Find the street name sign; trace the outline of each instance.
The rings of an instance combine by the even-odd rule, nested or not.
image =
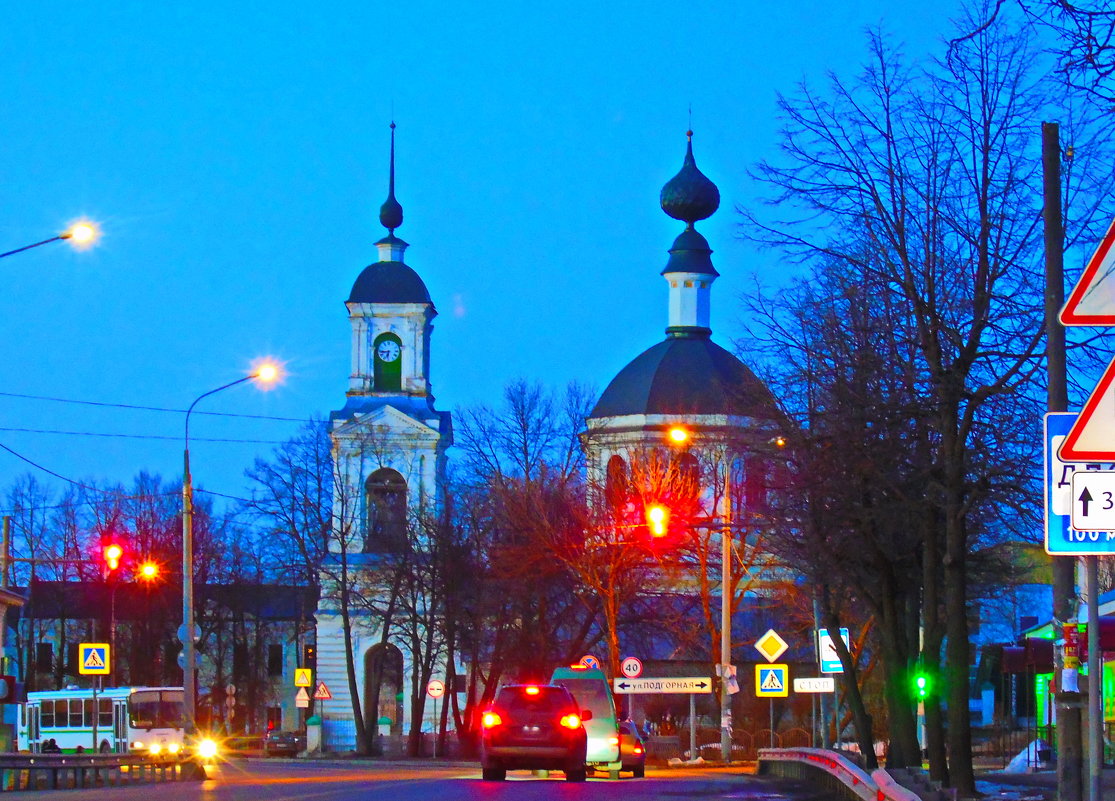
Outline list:
[[[642,678],[613,678],[613,691],[618,694],[655,693],[661,694],[672,693],[683,693],[699,694],[712,692],[712,681],[707,677],[671,677],[655,678],[646,677]]]
[[[835,679],[831,676],[825,677],[801,678],[793,678],[793,689],[795,693],[831,693],[835,691]]]
[[[1086,464],[1063,460],[1059,454],[1061,447],[1078,416],[1076,413],[1054,412],[1045,415],[1044,483],[1045,517],[1045,550],[1052,555],[1115,555],[1115,536],[1108,532],[1095,529],[1078,529],[1073,526],[1071,518],[1074,504],[1072,488],[1072,477],[1077,472],[1103,473],[1115,471],[1115,464],[1108,462]]]
[[[773,662],[779,658],[789,647],[785,640],[772,629],[770,629],[758,639],[755,644],[755,648],[765,657],[768,662]]]
[[[78,643],[79,675],[108,675],[110,671],[110,645],[106,643]]]
[[[1077,284],[1070,294],[1059,315],[1060,322],[1066,326],[1115,326],[1115,249],[1115,221],[1113,221],[1099,246],[1087,264]]]
[[[757,697],[789,697],[789,683],[788,664],[769,664],[765,665],[755,664],[756,693]]]

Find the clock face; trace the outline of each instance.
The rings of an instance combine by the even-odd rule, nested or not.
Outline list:
[[[391,340],[385,340],[378,345],[376,349],[376,355],[381,361],[388,362],[393,362],[399,358],[401,351],[399,344]]]

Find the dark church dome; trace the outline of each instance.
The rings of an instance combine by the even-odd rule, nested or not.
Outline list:
[[[380,261],[370,265],[363,270],[354,283],[347,303],[431,303],[430,295],[423,281],[413,269],[399,261]]]
[[[777,408],[772,394],[750,369],[732,354],[712,341],[705,332],[685,332],[671,335],[638,356],[619,372],[605,390],[590,415],[590,419],[634,415],[731,415],[771,419],[776,416]]]
[[[716,185],[696,167],[692,149],[692,131],[688,131],[687,151],[680,171],[663,186],[660,195],[660,205],[664,212],[671,217],[691,224],[709,217],[719,208],[720,194]]]

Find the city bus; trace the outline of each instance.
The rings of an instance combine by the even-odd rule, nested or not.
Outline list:
[[[65,753],[84,752],[114,753],[138,752],[154,754],[178,754],[183,748],[184,693],[182,687],[119,687],[97,690],[87,689],[70,688],[62,690],[29,692],[21,710],[18,738],[18,750],[40,753],[58,750]]]

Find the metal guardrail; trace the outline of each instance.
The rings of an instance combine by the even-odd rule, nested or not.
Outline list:
[[[10,754],[0,754],[0,791],[51,790],[105,786],[123,786],[148,782],[196,780],[205,778],[204,769],[193,759],[162,759],[134,754]]]
[[[828,750],[808,748],[787,748],[783,749],[759,749],[758,773],[763,774],[790,776],[821,784],[838,793],[840,798],[852,801],[920,801],[918,794],[898,784],[882,769],[869,774],[844,756]]]

